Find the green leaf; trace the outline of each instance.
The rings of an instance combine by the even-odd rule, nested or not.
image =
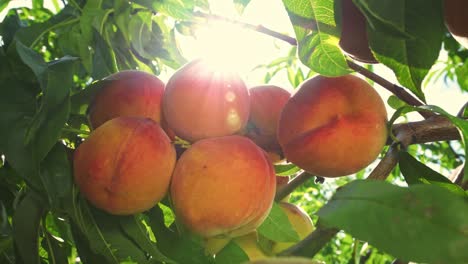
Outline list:
[[[298,43],[298,51],[300,60],[307,66],[314,71],[325,76],[337,76],[344,75],[351,72],[347,65],[345,58],[338,45],[339,39],[338,40],[339,33],[334,20],[334,1],[330,0],[318,0],[314,1],[306,0],[283,0],[283,2],[293,25]]]
[[[70,11],[70,7],[65,7],[61,12],[42,23],[34,23],[26,27],[23,27],[16,32],[15,37],[18,41],[22,42],[26,46],[32,48],[48,33],[59,28],[77,23],[78,23],[78,19]]]
[[[251,1],[252,0],[233,0],[235,8],[238,13],[238,14],[242,14],[244,10]]]
[[[366,241],[380,249],[384,250],[398,258],[409,261],[436,263],[462,263],[468,259],[468,251],[464,250],[468,247],[468,234],[466,228],[466,221],[468,217],[468,204],[467,199],[434,185],[416,185],[406,188],[394,186],[387,182],[366,180],[356,180],[339,189],[329,202],[319,210],[318,214],[321,222],[327,226],[340,228],[361,240]]]
[[[45,205],[40,196],[32,191],[29,191],[17,206],[13,219],[13,235],[15,243],[19,256],[23,263],[38,264],[40,263],[39,254],[39,229],[42,217],[45,211]]]
[[[390,107],[391,107],[396,110],[402,107],[407,105],[407,104],[396,96],[394,95],[392,95],[388,98],[387,103]]]
[[[300,171],[301,169],[295,165],[293,164],[278,164],[274,165],[276,175],[283,176],[288,176],[293,175]]]
[[[274,203],[271,210],[269,214],[262,224],[258,227],[257,232],[261,235],[273,241],[280,242],[298,242],[300,239],[297,233],[293,228],[286,214],[277,203]]]
[[[120,224],[123,230],[126,234],[129,237],[141,248],[146,252],[150,254],[153,260],[161,261],[165,263],[176,263],[165,256],[157,249],[156,245],[150,239],[147,232],[146,228],[136,214],[132,216],[125,216],[120,218]]]
[[[381,1],[369,0],[360,0],[361,5],[366,5],[368,12],[372,13],[376,16],[384,17],[389,20],[397,29],[398,27],[411,37],[405,39],[397,38],[393,35],[376,28],[369,27],[369,42],[374,54],[378,60],[393,70],[399,82],[404,86],[409,89],[422,100],[425,101],[425,97],[421,87],[423,80],[438,57],[441,46],[442,38],[444,30],[443,26],[442,5],[441,0],[415,0],[411,1],[399,0],[385,0]]]
[[[90,244],[88,240],[83,232],[79,230],[78,226],[73,222],[75,221],[70,221],[70,225],[71,231],[73,235],[73,240],[75,241],[75,245],[81,260],[84,264],[107,263],[107,260],[102,255],[98,254],[91,249]]]
[[[193,15],[192,10],[194,6],[194,0],[188,0],[184,1],[180,0],[162,0],[158,1],[148,0],[135,0],[134,2],[141,5],[151,9],[152,11],[173,17],[175,19],[180,19],[182,20],[187,19],[191,19]]]
[[[465,191],[459,186],[453,183],[448,179],[420,162],[408,153],[404,151],[400,151],[399,156],[399,164],[401,172],[404,176],[405,180],[409,185],[420,184],[433,184],[445,188],[450,191],[459,195],[466,196]]]
[[[215,263],[220,264],[234,264],[243,263],[249,261],[249,257],[248,256],[241,247],[231,240],[220,252],[216,254]]]
[[[457,81],[462,91],[468,91],[468,59],[466,59],[464,63],[460,66],[455,68],[455,72],[457,77]]]

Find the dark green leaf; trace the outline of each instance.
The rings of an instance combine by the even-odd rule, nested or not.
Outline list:
[[[130,41],[131,39],[132,46],[139,55],[147,59],[151,60],[157,57],[162,57],[167,56],[167,52],[163,48],[163,44],[164,38],[161,30],[157,23],[152,22],[152,14],[148,12],[141,12],[133,16],[129,23]]]
[[[156,244],[151,241],[148,235],[148,231],[136,214],[132,216],[127,216],[119,218],[120,224],[123,230],[126,234],[129,237],[143,250],[151,255],[153,260],[161,261],[165,263],[176,263],[169,259],[160,252],[156,246]]]
[[[60,143],[56,143],[56,144],[45,158],[41,164],[40,176],[48,195],[49,203],[53,208],[59,208],[63,203],[65,198],[71,195],[73,179],[71,165],[68,159],[65,147]]]
[[[17,207],[13,219],[13,230],[15,245],[20,258],[22,262],[30,264],[40,263],[39,256],[39,229],[42,217],[45,211],[45,206],[42,198],[32,191],[29,191],[21,201]]]
[[[107,263],[109,263],[108,262],[104,256],[97,253],[93,251],[90,246],[90,243],[87,238],[83,232],[79,230],[78,226],[72,221],[70,221],[70,226],[73,236],[75,243],[76,248],[78,252],[80,259],[84,264]]]
[[[437,186],[420,184],[406,188],[394,186],[387,182],[366,180],[356,180],[339,189],[330,201],[318,213],[321,222],[328,226],[342,229],[361,240],[365,241],[399,258],[409,261],[436,263],[462,263],[468,259],[468,251],[464,250],[468,247],[468,234],[466,228],[466,221],[468,217],[468,203],[467,199]]]
[[[216,254],[215,262],[218,264],[234,264],[243,263],[249,261],[249,257],[247,255],[241,247],[231,240],[220,252]]]
[[[94,37],[95,45],[93,48],[94,53],[92,57],[92,74],[91,74],[94,79],[101,79],[110,75],[118,71],[116,65],[115,56],[107,41],[96,31],[94,31]]]
[[[405,178],[405,180],[409,185],[418,184],[433,184],[447,189],[459,195],[466,196],[464,190],[459,186],[453,183],[445,177],[420,162],[408,153],[402,150],[399,154],[399,164],[401,172]]]
[[[302,62],[317,73],[327,76],[339,76],[351,72],[347,65],[345,58],[338,46],[338,37],[339,33],[334,20],[334,2],[331,0],[318,0],[314,1],[304,0],[283,0],[290,19],[294,27],[299,50],[299,57]]]
[[[77,224],[84,237],[89,241],[89,246],[93,252],[103,256],[107,261],[109,263],[119,263],[125,260],[131,260],[140,263],[146,263],[148,260],[144,251],[143,251],[124,233],[119,224],[119,217],[110,215],[87,204],[83,199],[79,198],[77,202],[71,210],[73,210],[73,219]]]
[[[186,234],[180,236],[173,230],[165,226],[165,224],[163,212],[159,206],[156,206],[146,213],[148,216],[148,222],[156,238],[158,247],[162,253],[178,263],[183,263],[204,264],[212,262],[212,258],[205,255],[205,250],[203,244],[204,244],[201,238],[194,235]]]
[[[271,210],[269,214],[263,223],[258,227],[257,232],[261,235],[273,241],[282,242],[297,242],[300,240],[298,234],[293,228],[285,212],[281,208],[278,204],[274,203]]]
[[[443,19],[441,11],[441,0],[415,0],[411,1],[399,0],[396,1],[392,0],[377,1],[369,0],[360,0],[359,2],[366,6],[373,14],[387,18],[397,27],[405,31],[410,37],[405,39],[397,38],[387,32],[375,28],[369,27],[369,43],[378,61],[381,62],[392,69],[401,84],[409,89],[422,100],[425,101],[425,97],[422,91],[421,85],[423,80],[438,57],[441,46],[441,42],[443,34]]]
[[[70,245],[63,241],[60,241],[53,236],[49,233],[47,232],[44,236],[42,242],[42,246],[47,252],[49,263],[66,264],[68,263],[68,256],[72,254],[71,253],[72,250]]]
[[[39,55],[18,42],[17,46],[18,52],[23,60],[35,73],[41,85],[43,94],[40,107],[34,116],[29,128],[25,137],[25,143],[31,145],[33,149],[35,157],[39,163],[43,159],[57,141],[61,133],[61,129],[64,125],[68,118],[70,109],[69,95],[72,86],[73,74],[76,58],[70,57],[66,57],[45,64]]]

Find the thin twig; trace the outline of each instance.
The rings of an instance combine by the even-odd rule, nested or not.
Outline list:
[[[266,35],[270,36],[288,43],[291,45],[297,45],[297,42],[295,38],[289,36],[269,29],[261,25],[255,25],[228,18],[219,15],[213,14],[209,14],[201,12],[195,12],[195,16],[196,16],[211,20],[216,20],[238,25],[244,28],[262,33]]]
[[[314,176],[307,172],[303,172],[301,173],[295,177],[287,184],[278,188],[277,193],[276,191],[275,201],[280,201],[288,195],[295,189]]]

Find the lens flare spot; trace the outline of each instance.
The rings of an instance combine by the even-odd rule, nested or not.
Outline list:
[[[241,119],[238,113],[235,109],[230,109],[227,116],[226,121],[228,126],[233,130],[239,130],[241,127]]]
[[[225,100],[229,102],[233,102],[236,98],[236,96],[232,91],[228,91],[225,95]]]

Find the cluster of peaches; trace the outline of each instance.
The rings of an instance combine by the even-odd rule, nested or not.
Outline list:
[[[168,192],[172,207],[178,220],[186,229],[207,239],[223,237],[235,238],[239,244],[256,241],[248,238],[264,220],[271,209],[276,190],[277,180],[273,164],[284,155],[288,161],[313,174],[325,177],[336,177],[352,174],[365,167],[377,157],[386,141],[386,110],[380,97],[366,81],[351,75],[334,78],[318,76],[305,81],[294,95],[279,87],[265,85],[248,89],[240,77],[234,73],[219,72],[209,67],[201,60],[196,60],[180,68],[169,80],[166,85],[155,76],[139,71],[124,71],[107,77],[104,84],[90,103],[88,111],[92,132],[77,148],[74,155],[74,176],[81,193],[95,206],[112,214],[122,215],[142,212],[156,205]],[[301,238],[312,231],[313,225],[308,215],[295,205],[283,202],[279,203],[293,225]],[[180,139],[191,144],[181,154],[178,150]],[[277,245],[277,253],[289,245]]]

